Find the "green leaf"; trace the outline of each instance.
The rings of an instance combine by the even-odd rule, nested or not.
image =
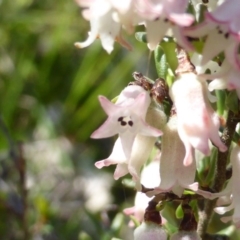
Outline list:
[[[175,51],[176,47],[176,43],[172,41],[166,42],[162,41],[161,43],[161,47],[162,47],[165,54],[166,54],[166,58],[168,65],[171,69],[174,73],[178,65],[178,61],[177,60]]]
[[[137,32],[135,33],[135,37],[138,41],[142,42],[147,43],[147,37],[146,32]]]
[[[83,231],[79,233],[78,239],[81,240],[91,240],[92,238],[85,232]]]
[[[166,55],[162,47],[161,46],[157,46],[155,50],[154,51],[154,57],[156,69],[158,76],[159,77],[165,79],[167,74],[168,66],[166,59]]]
[[[182,210],[182,206],[180,203],[179,206],[177,208],[175,214],[176,212],[176,218],[178,219],[182,219],[184,215],[183,208]]]
[[[225,107],[226,95],[225,90],[217,90],[215,91],[217,98],[217,112],[221,117],[224,113]]]
[[[216,165],[217,157],[217,149],[214,147],[213,146],[210,157],[210,162],[207,176],[205,180],[206,184],[209,185],[212,181],[214,177]]]
[[[236,91],[231,91],[228,95],[226,100],[226,104],[227,108],[235,113],[239,112],[238,111],[238,97],[236,93]]]

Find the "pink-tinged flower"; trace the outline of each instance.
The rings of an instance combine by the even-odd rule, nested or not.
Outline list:
[[[195,231],[180,231],[174,234],[170,237],[170,240],[201,240],[201,239],[197,232]]]
[[[90,21],[91,31],[87,40],[83,42],[78,42],[74,45],[79,48],[83,48],[89,46],[94,42],[96,38],[100,38],[103,47],[108,53],[112,52],[115,40],[121,44],[128,49],[131,50],[131,46],[121,37],[121,22],[114,21],[113,16],[116,15],[116,11],[113,7],[111,1],[107,0],[101,0],[83,1],[79,0],[78,2],[80,6],[89,7],[83,12],[83,16]]]
[[[149,106],[151,101],[150,97],[148,92],[144,91],[141,87],[132,85],[124,89],[118,100],[116,104],[113,103],[103,96],[99,96],[99,100],[102,107],[108,116],[107,120],[95,131],[91,135],[92,138],[105,138],[113,136],[119,134],[124,154],[126,155],[126,159],[130,157],[133,144],[135,138],[137,134],[141,134],[146,136],[159,137],[163,132],[152,127],[145,122],[145,117]],[[126,94],[131,94],[123,100],[122,99]],[[137,93],[138,95],[132,96]]]
[[[120,137],[116,140],[113,150],[110,156],[106,159],[96,162],[95,165],[98,169],[107,166],[117,164],[114,174],[114,179],[116,180],[128,173],[132,175],[133,179],[136,184],[136,189],[140,189],[141,185],[140,184],[140,172],[143,165],[144,165],[148,158],[156,141],[156,137],[145,136],[138,133],[135,138],[131,149],[131,153],[129,157],[127,157],[123,150],[123,147],[121,142]],[[156,109],[150,108],[147,113],[146,117],[146,121],[151,125],[158,128],[162,128],[166,121],[166,117],[164,112]],[[152,128],[154,129],[159,133],[158,129]],[[158,119],[158,121],[155,120]]]
[[[186,152],[184,160],[184,165],[187,166],[191,164],[192,160],[189,156],[191,156],[192,152],[192,147],[202,152],[203,154],[208,155],[210,154],[209,141],[210,139],[214,145],[219,148],[222,152],[227,150],[227,148],[223,143],[220,138],[218,132],[220,124],[219,118],[212,108],[209,102],[207,95],[207,90],[205,81],[198,78],[196,74],[192,73],[183,73],[173,84],[170,90],[170,94],[176,108],[178,121],[177,122],[179,135],[184,144]]]
[[[212,199],[219,197],[217,204],[218,206],[222,205],[231,204],[223,207],[219,207],[215,208],[215,211],[219,214],[224,214],[230,210],[234,210],[233,215],[231,216],[222,217],[221,219],[223,222],[227,222],[232,220],[236,227],[240,229],[240,191],[239,186],[240,164],[240,146],[238,145],[237,145],[233,147],[230,157],[230,159],[232,166],[232,176],[224,190],[218,193],[211,193],[204,191],[200,191],[199,194],[200,194],[207,198]]]
[[[202,63],[203,65],[214,57],[221,52],[224,51],[226,57],[230,63],[236,67],[240,68],[240,61],[238,57],[238,49],[240,41],[240,23],[239,18],[240,6],[238,0],[227,0],[218,7],[213,11],[205,14],[205,21],[201,24],[191,27],[185,31],[185,34],[192,37],[202,37],[207,35],[207,40],[206,40],[202,54],[203,56]]]
[[[135,229],[134,234],[134,240],[167,240],[168,237],[166,231],[162,227],[155,223],[147,222],[143,222],[142,224]]]
[[[139,221],[137,222],[142,222],[144,217],[145,210],[148,206],[148,204],[151,199],[146,194],[141,192],[137,192],[136,195],[133,207],[127,208],[122,211],[127,215],[132,215]],[[159,176],[159,161],[155,160],[145,167],[144,167],[142,172],[141,173],[141,184],[148,188],[151,188],[159,184],[160,179]],[[133,227],[134,223],[130,221],[129,225]]]
[[[154,50],[159,43],[165,35],[171,32],[170,35],[176,38],[178,44],[184,48],[188,50],[192,50],[193,49],[186,38],[183,32],[183,28],[189,26],[194,22],[194,18],[192,15],[185,13],[186,9],[188,5],[188,0],[166,0],[158,1],[150,0],[152,1],[138,0],[137,10],[138,14],[143,18],[143,22],[146,28],[148,44],[149,50]]]
[[[160,182],[159,186],[155,188],[156,189],[149,194],[154,195],[162,192],[173,191],[176,195],[181,196],[185,188],[191,189],[195,191],[198,189],[198,183],[194,183],[195,174],[196,170],[196,164],[193,150],[189,156],[192,159],[188,161],[191,163],[187,166],[183,166],[183,160],[185,157],[185,148],[178,134],[177,127],[177,115],[172,116],[167,124],[163,130],[162,142],[161,146],[160,169]]]
[[[202,77],[205,79],[212,80],[208,87],[209,90],[212,91],[218,89],[227,89],[231,91],[232,90],[236,90],[237,93],[239,98],[240,98],[240,70],[238,69],[233,68],[229,62],[225,59],[220,69],[216,72],[212,74],[201,74],[200,77]]]

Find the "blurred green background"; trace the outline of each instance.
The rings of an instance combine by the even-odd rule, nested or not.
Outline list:
[[[81,17],[81,10],[74,1],[62,0],[18,0],[14,1],[2,0],[0,4],[0,167],[0,240],[26,240],[30,239],[39,240],[87,239],[106,240],[116,237],[127,239],[132,239],[131,231],[126,227],[129,220],[121,212],[124,207],[130,207],[133,203],[134,192],[130,189],[125,188],[120,181],[114,182],[112,177],[114,166],[103,170],[99,170],[94,167],[96,161],[107,157],[111,151],[113,139],[97,140],[90,140],[89,135],[104,121],[105,115],[98,103],[97,96],[101,94],[111,99],[117,95],[132,79],[132,71],[139,71],[145,74],[148,68],[148,53],[145,45],[135,40],[133,36],[128,39],[134,46],[134,50],[130,52],[115,44],[115,49],[110,56],[101,47],[100,41],[96,40],[89,48],[79,50],[74,47],[74,42],[86,40],[90,25]],[[154,78],[157,73],[153,72]]]

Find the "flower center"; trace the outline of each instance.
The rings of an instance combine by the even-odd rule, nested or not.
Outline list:
[[[120,117],[118,118],[118,122],[120,122],[121,126],[124,126],[129,125],[131,128],[133,126],[133,122],[131,118],[132,117],[126,116],[122,117]]]

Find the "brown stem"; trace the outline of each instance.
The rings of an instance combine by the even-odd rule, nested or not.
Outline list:
[[[220,192],[222,189],[226,180],[226,173],[227,159],[229,154],[229,148],[234,134],[237,123],[240,121],[240,113],[236,114],[234,112],[230,111],[229,110],[227,119],[226,126],[221,137],[221,139],[225,144],[228,148],[227,152],[222,152],[218,151],[218,156],[216,168],[216,173],[214,181],[212,188],[214,192]],[[205,200],[203,204],[202,210],[199,211],[199,215],[198,230],[199,235],[204,239],[207,231],[207,228],[211,219],[211,218],[217,199],[213,200]]]

